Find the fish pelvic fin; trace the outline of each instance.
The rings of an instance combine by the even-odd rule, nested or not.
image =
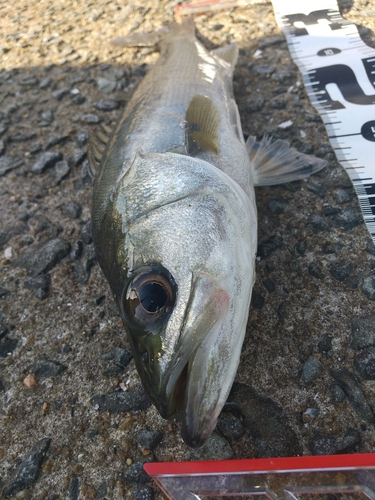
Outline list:
[[[246,142],[246,147],[252,164],[254,185],[259,186],[281,184],[306,178],[322,169],[328,163],[324,160],[311,155],[302,154],[294,148],[286,141],[279,139],[273,142],[271,138],[264,136],[260,142],[256,142],[254,137],[249,136]]]
[[[239,50],[237,44],[233,43],[228,45],[211,50],[211,54],[226,62],[230,65],[232,71],[233,71],[237,63]]]
[[[88,151],[89,173],[92,179],[94,180],[108,142],[113,129],[112,127],[105,125],[101,125],[96,134],[91,136]]]
[[[220,117],[218,109],[211,99],[203,95],[195,95],[190,102],[186,114],[186,149],[189,155],[196,156],[200,151],[205,151],[219,153],[219,144],[218,129],[220,121]]]

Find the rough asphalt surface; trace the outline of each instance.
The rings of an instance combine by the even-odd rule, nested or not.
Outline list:
[[[346,172],[336,161],[320,118],[310,103],[268,2],[197,17],[196,25],[207,48],[237,41],[241,52],[233,83],[245,134],[260,137],[266,133],[289,140],[297,149],[328,159],[328,167],[308,181],[257,190],[259,217],[259,242],[257,272],[246,338],[234,388],[213,436],[204,448],[192,452],[180,439],[180,420],[164,421],[152,407],[142,389],[109,288],[95,260],[89,225],[92,186],[87,171],[86,155],[88,138],[100,123],[111,124],[120,116],[134,88],[159,56],[151,49],[124,49],[108,44],[112,38],[134,31],[150,31],[172,22],[175,1],[142,1],[98,0],[94,2],[14,0],[0,3],[2,30],[0,84],[0,193],[1,213],[0,248],[0,498],[57,500],[120,498],[150,499],[163,497],[142,471],[144,461],[157,461],[370,452],[375,450],[375,248],[362,221],[357,199]],[[356,24],[364,41],[374,47],[375,7],[365,0],[340,2],[341,13]],[[283,130],[277,125],[290,119],[294,124]],[[253,57],[259,48],[262,57]]]

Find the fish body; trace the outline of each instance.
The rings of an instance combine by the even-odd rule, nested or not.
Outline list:
[[[92,147],[90,164],[96,168],[92,212],[92,232],[98,260],[112,290],[133,350],[135,362],[146,392],[163,417],[168,419],[180,410],[183,416],[182,436],[191,447],[201,446],[211,434],[232,385],[238,365],[245,332],[254,280],[257,243],[257,219],[254,185],[289,181],[304,177],[324,166],[324,161],[298,154],[283,141],[270,142],[266,137],[260,144],[252,138],[244,142],[239,115],[232,91],[232,77],[237,58],[237,48],[233,45],[210,52],[196,39],[192,20],[175,25],[162,37],[160,58],[142,81],[110,136],[103,131]]]

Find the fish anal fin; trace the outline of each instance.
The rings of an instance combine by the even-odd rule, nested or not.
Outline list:
[[[231,66],[232,70],[233,70],[236,65],[238,58],[238,48],[237,44],[233,43],[228,45],[211,50],[211,54],[226,62]]]
[[[93,180],[94,179],[102,158],[111,134],[114,127],[107,125],[102,125],[96,133],[95,135],[91,136],[89,145],[88,150],[89,172]]]
[[[273,142],[271,138],[264,136],[260,142],[256,142],[255,138],[250,136],[247,141],[246,145],[253,168],[253,179],[255,185],[272,185],[285,183],[306,178],[322,169],[328,163],[324,160],[311,155],[307,155],[299,152],[286,141],[279,139]]]
[[[219,153],[219,142],[218,129],[220,121],[220,116],[216,106],[211,99],[203,95],[195,95],[190,102],[186,114],[186,148],[188,153],[194,156],[200,151]]]

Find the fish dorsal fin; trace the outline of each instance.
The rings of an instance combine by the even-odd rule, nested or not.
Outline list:
[[[101,125],[101,126],[95,135],[91,136],[89,145],[88,150],[89,172],[93,180],[94,179],[102,158],[104,152],[110,136],[113,130],[113,127],[106,125]]]
[[[256,142],[254,137],[249,136],[247,140],[246,145],[253,168],[253,179],[255,185],[271,185],[285,183],[306,178],[323,168],[327,163],[326,161],[311,155],[307,155],[299,152],[294,148],[290,147],[289,142],[279,139],[273,142],[271,138],[264,136],[260,142]]]
[[[195,95],[190,102],[186,114],[186,147],[188,154],[195,156],[201,151],[219,153],[219,144],[218,129],[220,120],[220,116],[216,106],[211,99],[203,95]]]
[[[232,71],[236,65],[238,58],[238,48],[237,44],[233,43],[228,45],[214,49],[210,53],[226,62],[231,65]]]

